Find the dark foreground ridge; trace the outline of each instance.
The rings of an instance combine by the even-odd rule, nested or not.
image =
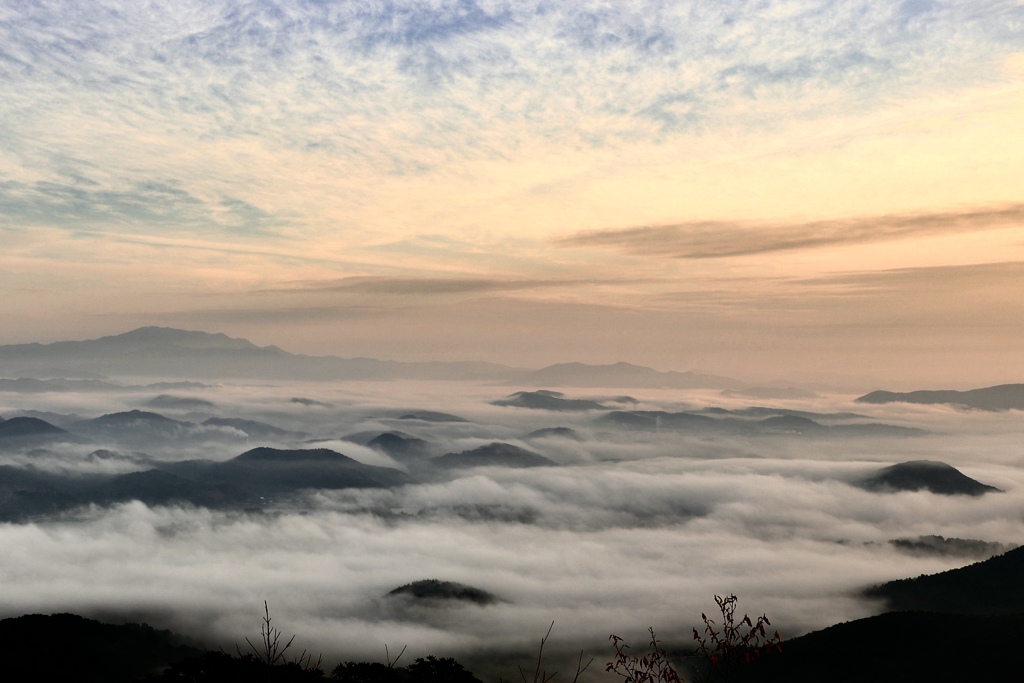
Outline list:
[[[764,683],[816,683],[821,681],[891,683],[911,681],[947,682],[1020,680],[1024,667],[1024,588],[1024,546],[968,566],[936,574],[890,582],[864,590],[865,597],[883,600],[890,613],[843,623],[784,642],[781,653],[757,661],[741,672],[738,681]]]
[[[936,574],[898,580],[870,588],[865,591],[866,597],[884,600],[888,608],[894,610],[914,610],[975,615],[1024,615],[1024,547],[1019,547],[997,556],[965,567]]]
[[[743,649],[719,651],[741,663],[724,678],[714,675],[714,666],[682,641],[671,657],[662,649],[654,653],[655,661],[673,667],[679,662],[684,681],[751,683],[805,683],[870,681],[874,683],[993,681],[1017,681],[1024,666],[1024,582],[1024,547],[949,572],[892,582],[865,591],[868,598],[885,599],[891,608],[902,610],[839,624],[791,640],[759,639],[771,645],[761,655],[745,661]],[[211,651],[201,654],[182,637],[144,625],[111,626],[73,615],[32,615],[0,621],[0,653],[5,680],[125,683],[129,681],[190,681],[198,683],[268,680],[280,683],[326,680],[325,669],[313,659],[279,658],[271,668],[257,645],[234,654]],[[429,656],[403,667],[374,662],[343,662],[330,670],[329,679],[349,683],[480,683],[478,679],[454,659]],[[390,595],[419,599],[483,601],[490,593],[454,582],[427,580],[414,582],[391,591]],[[620,650],[616,644],[615,661],[635,667],[635,673],[652,672],[651,663],[643,664],[641,651]],[[679,683],[679,676],[644,678],[633,676],[622,683]],[[605,654],[585,653],[603,661]],[[695,674],[682,669],[687,665],[694,667]],[[556,681],[572,681],[571,675]],[[621,676],[626,667],[615,668]]]
[[[201,650],[169,631],[159,631],[145,624],[112,625],[70,614],[41,615],[35,614],[0,620],[0,677],[7,681],[48,681],[86,683],[118,683],[137,680],[158,673],[171,663],[200,654]]]

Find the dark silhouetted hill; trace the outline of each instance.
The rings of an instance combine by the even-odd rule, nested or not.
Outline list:
[[[108,414],[92,419],[79,422],[74,425],[75,431],[90,432],[136,432],[140,430],[151,432],[162,432],[174,434],[192,427],[192,424],[171,419],[159,414],[138,409],[134,410]]]
[[[395,469],[366,465],[335,451],[327,449],[289,450],[261,447],[253,449],[225,462],[217,463],[195,461],[166,465],[161,468],[188,479],[207,484],[226,484],[257,495],[279,495],[305,489],[379,488],[403,485],[410,481],[407,475]]]
[[[890,539],[889,543],[896,548],[909,554],[951,557],[963,557],[984,559],[1007,552],[1015,547],[1000,543],[974,539],[948,538],[938,535],[926,535],[913,538]]]
[[[69,425],[69,430],[76,434],[95,440],[133,445],[137,447],[143,447],[155,441],[164,443],[189,439],[201,436],[201,431],[194,423],[175,420],[153,412],[138,410],[120,412],[107,414],[93,419],[83,420]]]
[[[1019,681],[1024,668],[1024,651],[1019,647],[1024,638],[1024,615],[990,616],[940,614],[916,612],[893,612],[840,624],[796,638],[782,640],[781,652],[766,656],[739,670],[732,680],[742,683],[906,683],[910,682],[959,683],[970,681]]]
[[[47,436],[66,435],[66,431],[41,419],[33,417],[13,417],[7,420],[0,420],[0,438]]]
[[[524,391],[516,392],[504,399],[493,401],[491,405],[557,411],[576,411],[607,410],[606,406],[594,401],[581,399],[566,399],[562,393],[542,390],[533,392]]]
[[[870,598],[884,600],[889,609],[980,615],[1024,615],[1024,546],[989,559],[960,568],[940,573],[893,581],[866,590],[865,595]]]
[[[94,683],[119,683],[137,680],[159,672],[169,664],[199,654],[200,650],[187,644],[182,638],[167,631],[159,631],[143,624],[110,625],[71,614],[40,615],[36,614],[0,620],[0,673],[4,680],[14,683],[24,681]]]
[[[244,433],[246,437],[254,439],[276,439],[283,440],[303,437],[300,433],[290,431],[262,422],[246,419],[213,417],[201,422],[206,426],[231,428]]]
[[[938,461],[918,460],[901,463],[883,468],[876,473],[858,482],[861,487],[870,490],[883,492],[890,491],[908,491],[927,490],[937,494],[978,496],[988,493],[1001,491],[996,488],[982,483],[968,477],[952,466]]]
[[[514,445],[498,442],[494,442],[477,448],[457,453],[449,453],[433,459],[434,464],[447,468],[466,468],[482,466],[497,466],[517,468],[522,468],[544,466],[552,466],[557,464],[545,457]]]
[[[422,439],[394,432],[385,432],[369,440],[366,445],[370,447],[385,453],[399,461],[413,461],[421,459],[427,455],[429,448],[428,442]]]
[[[904,393],[884,391],[875,391],[857,398],[857,402],[880,404],[894,402],[900,402],[922,404],[949,404],[990,411],[996,411],[1013,409],[1024,410],[1024,384],[1007,384],[965,391],[947,390],[930,391],[924,390]]]
[[[337,452],[326,449],[284,450],[262,447],[251,450],[225,462],[198,460],[162,463],[148,470],[115,475],[105,474],[77,475],[52,473],[30,468],[0,466],[0,521],[21,521],[54,515],[86,505],[107,505],[137,500],[151,505],[184,504],[214,508],[244,508],[259,507],[282,497],[310,489],[375,488],[400,486],[412,481],[408,475],[395,469],[366,465]]]
[[[149,470],[119,475],[96,485],[85,493],[89,502],[104,505],[135,500],[151,505],[164,505],[186,503],[202,507],[219,508],[245,504],[256,504],[259,498],[228,482],[210,483],[186,479],[162,470]]]
[[[492,604],[498,602],[498,598],[490,592],[471,586],[455,582],[432,579],[426,579],[413,582],[391,590],[387,595],[396,596],[408,596],[413,598],[426,600],[467,601],[482,605]]]

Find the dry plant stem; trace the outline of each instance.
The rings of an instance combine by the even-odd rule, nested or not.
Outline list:
[[[556,671],[549,675],[542,668],[543,655],[544,647],[548,639],[553,628],[554,622],[552,622],[549,627],[544,637],[541,639],[538,651],[537,660],[532,680],[528,679],[524,671],[519,666],[519,670],[523,683],[548,683],[557,675]],[[584,654],[581,650],[579,657],[575,675],[571,683],[577,683],[580,677],[592,663],[593,659],[589,660],[586,664],[581,663]],[[499,678],[500,683],[505,682]]]
[[[296,636],[292,636],[282,648],[280,644],[281,632],[276,627],[272,627],[267,601],[264,601],[265,613],[261,627],[262,648],[257,648],[247,637],[246,641],[255,656],[267,666],[272,666],[283,659],[285,653],[291,646]]]
[[[556,670],[549,678],[546,673],[541,671],[544,646],[552,630],[554,622],[552,622],[547,631],[546,635],[541,639],[538,654],[537,661],[533,677],[532,682],[528,681],[521,667],[519,668],[523,683],[547,683],[557,674]]]
[[[407,649],[407,645],[403,647],[393,661],[391,660],[387,644],[385,644],[385,648],[387,664],[387,669],[393,669],[397,664],[401,657]]]
[[[247,636],[246,641],[255,657],[268,668],[268,678],[270,674],[269,668],[280,663],[286,663],[295,664],[306,670],[316,670],[322,668],[322,653],[314,666],[311,660],[311,654],[304,649],[300,655],[292,660],[285,659],[285,655],[295,639],[296,635],[292,636],[282,647],[281,642],[282,632],[271,625],[272,619],[269,615],[268,601],[264,601],[265,614],[262,621],[261,630],[261,647],[257,647]],[[243,656],[240,649],[236,646],[239,657]]]

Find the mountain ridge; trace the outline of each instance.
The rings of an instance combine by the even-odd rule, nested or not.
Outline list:
[[[561,363],[534,370],[484,361],[441,361],[407,362],[360,357],[318,356],[291,353],[276,346],[259,346],[245,339],[218,333],[154,326],[149,326],[95,339],[0,345],[0,378],[7,377],[6,390],[116,390],[95,377],[167,377],[197,379],[232,378],[318,380],[490,380],[534,386],[606,386],[662,388],[734,388],[746,386],[743,381],[691,372],[662,371],[622,361],[599,366],[575,362]],[[47,377],[35,377],[40,368],[62,368],[69,374],[92,377],[94,384],[60,380],[47,371]],[[21,380],[48,380],[48,385]]]
[[[856,402],[878,404],[897,402],[931,405],[941,404],[963,406],[979,410],[991,411],[1012,410],[1024,410],[1024,384],[1003,384],[964,391],[952,390],[922,390],[907,392],[874,391],[857,398]]]

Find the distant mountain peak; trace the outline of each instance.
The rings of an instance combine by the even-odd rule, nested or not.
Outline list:
[[[117,335],[104,337],[96,341],[113,341],[182,346],[197,348],[244,349],[258,349],[262,348],[245,339],[230,337],[223,333],[211,333],[200,331],[185,330],[176,328],[152,326],[146,326]]]

